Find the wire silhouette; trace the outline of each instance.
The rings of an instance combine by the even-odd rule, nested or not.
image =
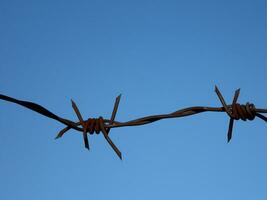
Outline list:
[[[120,94],[115,101],[112,114],[110,119],[105,119],[101,116],[98,118],[89,118],[86,120],[84,120],[75,102],[71,100],[73,110],[76,114],[79,121],[75,122],[64,118],[62,118],[43,107],[35,103],[26,101],[19,100],[8,96],[0,94],[0,99],[20,105],[38,113],[45,116],[60,122],[66,126],[57,135],[55,139],[61,138],[66,132],[72,129],[79,131],[83,133],[83,137],[85,148],[90,149],[89,144],[88,138],[88,134],[97,134],[102,133],[104,137],[120,159],[122,159],[122,155],[120,151],[112,141],[109,136],[109,133],[112,128],[115,128],[129,126],[138,126],[147,124],[152,123],[159,120],[172,118],[176,118],[188,116],[198,114],[204,112],[226,112],[230,119],[229,124],[227,136],[227,141],[230,142],[232,136],[234,121],[240,119],[244,121],[249,120],[253,120],[257,117],[267,122],[267,117],[259,113],[267,113],[267,109],[262,109],[256,108],[254,104],[250,103],[242,104],[237,103],[238,98],[240,93],[240,89],[236,89],[233,99],[232,104],[227,104],[217,86],[215,86],[215,91],[223,107],[210,107],[198,106],[190,107],[178,110],[174,112],[168,114],[152,115],[124,122],[115,121],[115,119],[119,104],[121,96]]]

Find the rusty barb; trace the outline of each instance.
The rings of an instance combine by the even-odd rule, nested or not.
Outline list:
[[[76,114],[79,121],[75,122],[67,119],[62,118],[56,115],[45,108],[35,103],[31,102],[18,100],[11,97],[6,96],[0,94],[0,99],[18,104],[29,109],[34,111],[40,114],[58,121],[67,126],[60,131],[57,135],[55,139],[61,138],[66,132],[72,129],[82,132],[85,148],[89,149],[88,134],[97,134],[102,133],[104,137],[121,160],[122,159],[122,155],[120,151],[112,141],[109,136],[109,133],[112,128],[115,128],[129,126],[138,126],[148,124],[163,119],[183,117],[209,111],[210,112],[226,112],[230,118],[227,139],[228,143],[231,140],[232,136],[234,121],[240,119],[244,121],[249,120],[253,120],[257,117],[267,122],[267,118],[259,113],[267,113],[267,109],[261,109],[257,108],[251,103],[241,104],[237,103],[238,98],[240,93],[240,89],[236,90],[233,99],[232,104],[226,104],[226,103],[219,89],[215,85],[215,91],[223,107],[207,107],[199,106],[184,108],[168,114],[153,115],[140,118],[136,119],[130,121],[122,122],[115,121],[115,119],[119,104],[121,96],[120,94],[116,99],[111,117],[110,119],[105,119],[101,116],[98,118],[89,118],[86,120],[84,120],[75,102],[71,100],[73,110]]]

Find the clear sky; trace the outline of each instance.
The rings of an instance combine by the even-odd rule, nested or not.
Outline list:
[[[241,88],[240,103],[253,102],[258,108],[267,108],[267,91],[266,86],[267,64],[267,1],[165,1],[105,1],[101,0],[61,1],[57,0],[35,1],[0,0],[0,7],[0,93],[21,99],[36,102],[63,117],[77,121],[76,117],[71,107],[70,98],[74,99],[85,118],[102,116],[106,118],[110,117],[116,95],[123,94],[116,119],[121,122],[148,115],[172,112],[181,108],[193,106],[222,106],[213,90],[216,83],[229,104],[232,100],[233,94],[237,88]],[[267,199],[267,124],[259,119],[249,122],[239,121],[235,123],[233,140],[227,145],[226,136],[229,118],[225,113],[205,113],[185,118],[166,120],[143,126],[112,129],[110,135],[123,154],[123,161],[119,160],[101,134],[89,137],[91,148],[89,152],[84,148],[82,136],[79,132],[70,131],[62,139],[54,140],[55,134],[65,126],[57,122],[14,104],[0,101],[0,200],[59,200],[87,199],[98,200],[110,199],[123,200],[171,199],[196,200],[236,200]]]

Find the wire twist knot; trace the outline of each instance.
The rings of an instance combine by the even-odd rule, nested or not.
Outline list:
[[[102,116],[98,117],[100,118],[88,118],[88,119],[85,123],[85,129],[87,133],[88,131],[91,135],[95,132],[97,134],[99,134],[101,131],[101,126],[104,126],[104,121]]]
[[[251,103],[246,103],[245,105],[243,104],[236,103],[231,106],[231,112],[230,117],[234,119],[234,120],[238,120],[240,119],[244,121],[249,120],[254,120],[256,116],[255,105]]]

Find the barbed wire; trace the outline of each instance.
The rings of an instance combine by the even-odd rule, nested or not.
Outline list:
[[[75,102],[71,100],[73,110],[76,114],[79,121],[75,122],[68,119],[62,118],[48,110],[42,106],[38,104],[32,102],[19,100],[5,95],[0,94],[0,99],[20,105],[38,113],[66,125],[57,135],[55,139],[61,138],[65,133],[71,129],[79,131],[83,133],[83,137],[85,148],[90,149],[89,144],[88,138],[88,134],[97,134],[102,133],[104,137],[121,160],[122,159],[122,155],[120,151],[110,138],[109,133],[112,128],[115,128],[129,126],[138,126],[147,124],[152,123],[159,120],[172,118],[176,118],[188,116],[198,114],[204,112],[226,112],[230,119],[229,124],[227,136],[228,143],[231,140],[232,136],[234,121],[240,119],[244,121],[249,120],[253,120],[257,117],[267,122],[267,117],[259,113],[267,113],[267,109],[262,109],[256,108],[254,104],[250,103],[242,104],[237,103],[238,98],[240,93],[240,89],[236,90],[231,104],[227,104],[217,86],[215,86],[215,91],[223,107],[212,107],[198,106],[190,107],[178,110],[174,112],[168,114],[152,115],[124,122],[115,121],[115,119],[121,97],[121,95],[118,96],[115,101],[112,114],[110,119],[105,119],[101,116],[98,118],[89,118],[86,120],[84,120]]]

